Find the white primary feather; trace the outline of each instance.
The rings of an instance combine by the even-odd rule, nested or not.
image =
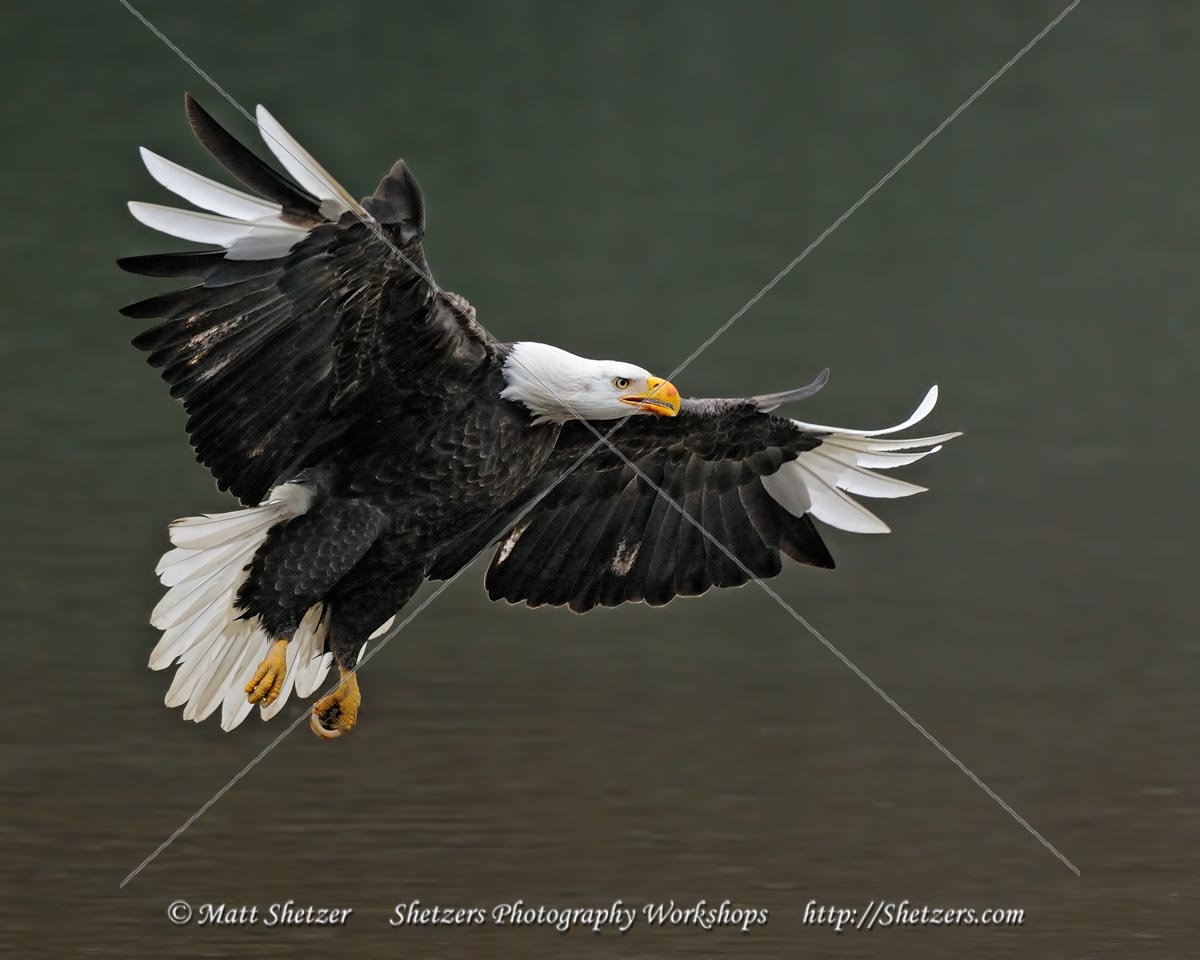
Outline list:
[[[822,448],[835,455],[848,454],[857,465],[878,470],[886,470],[908,465],[942,449],[941,444],[926,450],[920,450],[914,453],[881,451],[848,445],[839,440],[824,437],[822,441]]]
[[[226,248],[228,258],[250,260],[281,257],[307,236],[307,229],[277,221],[247,221],[131,200],[127,205],[130,212],[138,221],[151,228],[175,237],[202,243],[214,244]]]
[[[927,488],[880,474],[859,466],[853,454],[827,447],[823,444],[815,449],[801,453],[798,459],[802,464],[836,487],[853,494],[877,498],[896,498],[926,492]]]
[[[924,492],[926,488],[875,472],[909,464],[941,449],[941,444],[960,435],[953,433],[921,438],[878,439],[917,424],[933,410],[938,398],[938,389],[935,385],[927,393],[912,415],[899,425],[879,430],[859,430],[792,421],[798,428],[826,433],[815,448],[805,451],[774,474],[762,478],[763,487],[773,499],[796,517],[810,512],[813,517],[838,528],[861,533],[889,533],[888,525],[848,494],[878,498],[897,498]]]
[[[163,187],[199,207],[220,215],[243,221],[274,221],[279,225],[285,225],[281,218],[282,206],[229,187],[189,170],[142,147],[140,153],[148,172]]]
[[[177,662],[179,667],[164,700],[169,707],[184,706],[184,718],[200,722],[221,706],[222,729],[230,730],[251,712],[243,689],[272,643],[256,618],[243,619],[236,595],[248,576],[251,562],[273,526],[306,512],[312,501],[312,490],[301,483],[276,486],[258,507],[178,520],[169,529],[175,548],[164,555],[156,569],[168,590],[152,614],[152,622],[165,632],[149,658],[151,669],[163,669]],[[300,680],[320,682],[325,628],[319,604],[307,613],[286,654],[288,669],[281,695],[262,712],[269,716],[278,712]]]
[[[233,188],[181,166],[143,147],[139,151],[149,173],[159,184],[208,213],[136,201],[127,204],[132,216],[148,227],[178,238],[225,247],[227,259],[240,260],[274,259],[283,256],[308,235],[310,229],[284,220],[282,205]],[[367,222],[373,218],[260,104],[256,119],[265,143],[301,187],[317,198],[319,215],[335,222],[348,210]]]
[[[795,470],[792,463],[786,463],[775,473],[762,477],[762,485],[766,491],[777,503],[794,516],[801,517],[810,511],[812,503],[802,474]]]
[[[852,532],[865,533],[886,533],[890,530],[883,521],[837,488],[834,484],[794,460],[784,464],[777,473],[763,479],[764,487],[781,505],[796,517],[808,511],[816,518],[832,526]],[[797,511],[807,501],[809,505],[806,510]]]
[[[894,433],[907,428],[923,420],[935,407],[938,397],[938,388],[935,384],[929,390],[914,412],[904,422],[888,428],[873,430],[859,430],[814,424],[796,420],[791,421],[802,429],[824,432],[835,433],[843,436],[874,437]]]
[[[366,217],[366,212],[361,206],[261,104],[256,108],[256,117],[263,140],[282,165],[302,187],[319,199],[332,201],[336,207],[334,219],[349,210],[355,211],[359,216]]]
[[[902,451],[937,445],[962,436],[961,432],[952,432],[934,436],[915,438],[883,439],[853,435],[841,432],[822,439],[826,440],[833,439],[840,445],[858,450],[874,452],[891,452]]]

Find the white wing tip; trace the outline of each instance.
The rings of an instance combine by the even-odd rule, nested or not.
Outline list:
[[[157,205],[139,201],[128,201],[126,205],[128,210],[133,217],[147,226],[144,217],[152,211]]]
[[[935,407],[939,398],[939,386],[935,383],[928,390],[911,415],[901,425],[891,428],[885,432],[896,432],[919,423],[927,417]]]

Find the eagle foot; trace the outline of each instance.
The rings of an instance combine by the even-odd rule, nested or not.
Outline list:
[[[267,655],[259,664],[252,679],[245,687],[249,704],[261,703],[265,706],[274,702],[281,693],[286,675],[286,650],[288,639],[284,638],[274,641]]]
[[[356,674],[344,668],[339,668],[342,680],[332,693],[318,701],[313,707],[310,719],[310,726],[314,733],[324,739],[334,739],[350,731],[355,725],[361,700]]]

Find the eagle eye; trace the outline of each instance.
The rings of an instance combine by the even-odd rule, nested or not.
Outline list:
[[[619,390],[627,389],[630,385],[630,379],[623,377],[617,377],[612,380],[614,386]]]

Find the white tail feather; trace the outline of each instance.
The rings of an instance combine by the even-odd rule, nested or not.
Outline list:
[[[214,629],[218,629],[228,620],[228,610],[223,598],[203,610],[188,622],[166,629],[151,655],[149,663],[151,669],[157,670],[166,668],[211,634]]]
[[[241,624],[239,629],[233,632],[222,650],[219,646],[215,664],[206,674],[195,690],[192,699],[195,704],[195,718],[197,722],[207,718],[222,701],[227,691],[227,686],[239,671],[242,658],[248,648],[258,646],[253,635],[254,631],[246,624]]]
[[[394,615],[389,618],[367,637],[368,640],[373,640],[385,634],[392,626],[396,620],[396,616]]]
[[[164,555],[156,570],[164,586],[172,587],[188,579],[194,579],[223,566],[243,550],[241,543],[234,541],[217,547],[206,549],[195,549],[177,548]],[[172,561],[168,562],[172,555],[176,555]]]
[[[165,630],[189,621],[207,609],[219,597],[223,596],[228,588],[228,567],[224,567],[196,581],[186,580],[172,588],[164,595],[151,613],[150,621],[153,626]]]
[[[318,655],[299,666],[295,687],[297,695],[303,697],[308,697],[321,685],[332,666],[333,659],[331,652],[323,655]]]
[[[262,720],[269,720],[279,712],[294,688],[299,696],[308,697],[324,678],[325,670],[313,670],[313,661],[319,666],[322,660],[328,621],[324,614],[323,604],[315,604],[306,614],[287,648],[287,672],[283,689],[275,703],[261,707]]]
[[[164,555],[156,568],[162,583],[170,588],[152,612],[152,623],[165,631],[148,662],[156,670],[180,664],[164,699],[168,707],[184,706],[183,718],[200,722],[221,707],[222,729],[231,730],[251,712],[243,689],[272,643],[256,618],[244,619],[236,597],[249,572],[251,562],[273,526],[306,512],[311,502],[312,490],[300,484],[284,484],[274,489],[259,507],[176,520],[169,529],[175,548]],[[281,695],[262,711],[265,718],[280,711],[294,687],[307,695],[321,682],[328,667],[323,660],[326,624],[320,603],[309,610],[287,649],[287,674]]]
[[[260,704],[260,716],[265,721],[271,719],[285,706],[295,684],[299,645],[295,641],[294,636],[292,641],[287,644],[285,656],[286,670],[282,688],[276,699],[270,704]],[[318,604],[309,610],[317,609]]]

